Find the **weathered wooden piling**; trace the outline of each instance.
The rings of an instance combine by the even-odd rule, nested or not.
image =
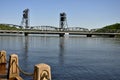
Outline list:
[[[0,64],[6,64],[7,62],[6,55],[6,51],[2,50],[1,52],[0,50]]]
[[[33,80],[51,80],[51,69],[49,65],[42,63],[43,64],[39,64],[35,65],[34,70],[34,75]]]
[[[6,75],[7,71],[6,68],[7,70],[6,65],[7,64],[0,64],[0,75]]]
[[[0,50],[0,80],[23,80],[19,75],[19,74],[21,70],[19,66],[19,62],[18,55],[14,54],[12,54],[9,56],[9,60],[8,71],[7,73],[6,66],[7,62],[6,55],[6,51],[2,50],[1,52]],[[22,72],[23,74],[27,74],[28,75],[33,76],[33,80],[51,80],[51,70],[50,66],[44,63],[40,64],[35,65],[34,70],[34,74],[27,73],[23,71]]]
[[[0,50],[0,80],[5,80],[7,75],[7,70],[6,66],[7,62],[6,55],[6,51],[2,50],[1,52]]]
[[[18,66],[19,68],[18,64],[19,66],[18,60],[18,56],[15,54],[11,54],[13,55],[10,55],[9,61],[8,74],[8,79],[11,80],[23,80],[19,75],[19,70]]]

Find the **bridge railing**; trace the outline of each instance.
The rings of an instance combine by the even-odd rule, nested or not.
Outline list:
[[[8,67],[8,75],[6,72],[7,76],[6,78],[9,80],[22,80],[24,79],[20,76],[20,72],[21,73],[27,76],[32,76],[33,78],[33,80],[45,80],[43,79],[47,80],[51,80],[51,70],[50,66],[44,63],[36,64],[34,67],[34,71],[35,72],[31,73],[26,72],[20,68],[19,63],[18,55],[14,54],[12,54],[9,56]],[[6,51],[2,50],[3,51],[0,51],[0,67],[1,67],[2,64],[3,66],[4,62],[5,64],[7,60],[6,57]],[[6,68],[1,68],[0,69],[1,72],[1,69],[5,71],[6,71]],[[6,67],[5,65],[4,67]],[[0,79],[1,80],[1,76]]]

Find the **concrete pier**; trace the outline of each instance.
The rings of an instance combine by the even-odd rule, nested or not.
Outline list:
[[[24,33],[25,36],[28,36],[28,33]]]
[[[61,33],[60,32],[59,37],[64,37],[65,33]]]
[[[92,35],[91,34],[87,34],[87,37],[92,37]]]
[[[113,37],[114,39],[115,35],[110,35],[108,36],[112,38]]]

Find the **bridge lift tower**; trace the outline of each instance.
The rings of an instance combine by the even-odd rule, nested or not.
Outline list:
[[[25,9],[23,12],[23,15],[21,23],[21,27],[25,29],[28,29],[29,27],[29,9]]]
[[[60,20],[59,27],[60,31],[62,31],[67,30],[68,26],[67,24],[67,20],[66,13],[64,12],[62,13],[60,13]]]

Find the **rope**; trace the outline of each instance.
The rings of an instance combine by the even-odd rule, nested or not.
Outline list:
[[[6,62],[9,63],[9,62],[6,58]]]
[[[40,75],[40,80],[45,80],[43,79],[50,80],[49,76],[49,72],[47,70],[43,70],[41,74]],[[29,73],[24,71],[19,67],[15,61],[14,59],[10,65],[10,68],[13,64],[14,63],[15,63],[20,72],[27,76],[34,76],[34,74],[33,73]]]
[[[34,74],[33,73],[29,73],[24,71],[16,64],[21,73],[22,73],[27,76],[33,76]]]
[[[29,73],[24,71],[19,67],[15,61],[15,60],[11,63],[13,64],[15,62],[15,63],[18,68],[20,72],[27,76],[33,76],[34,74],[33,73]],[[10,66],[11,68],[11,65]]]

